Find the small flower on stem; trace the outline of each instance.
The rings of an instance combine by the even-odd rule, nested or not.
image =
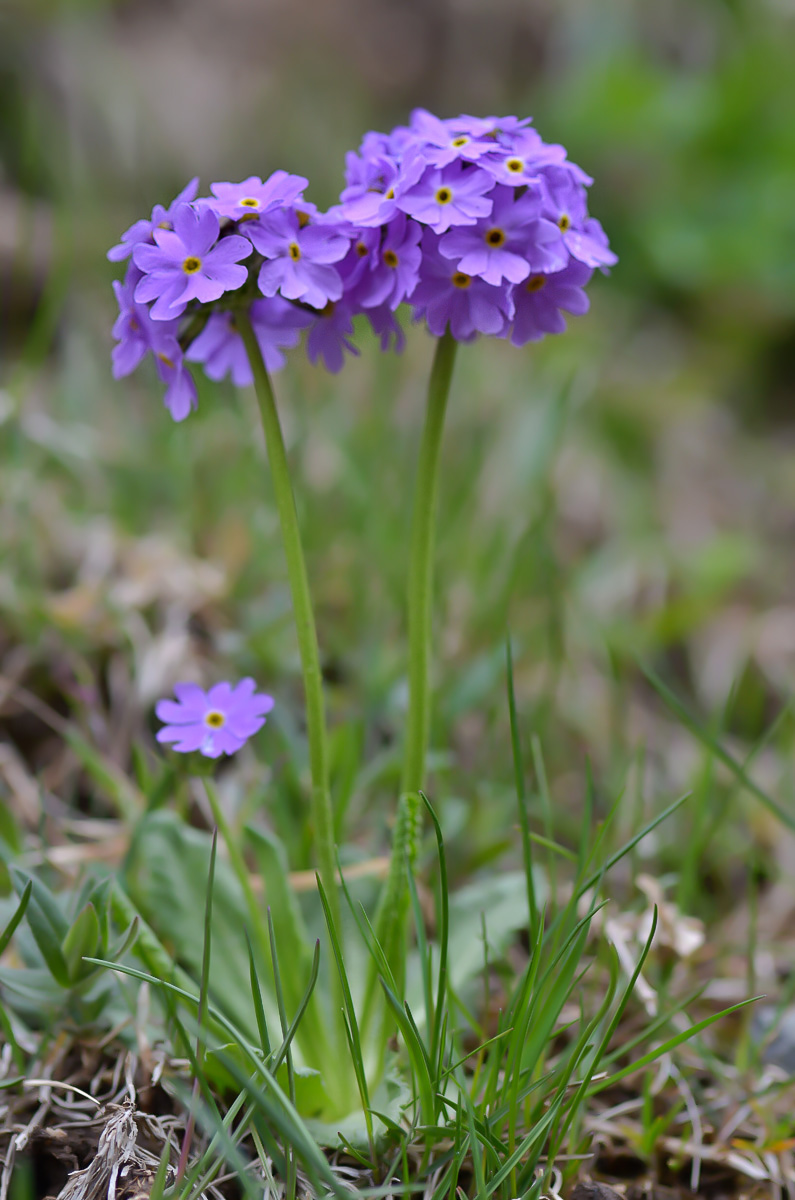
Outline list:
[[[492,199],[486,195],[494,186],[494,177],[476,167],[465,167],[458,161],[443,169],[431,168],[425,172],[419,182],[398,197],[398,207],[439,234],[443,233],[453,225],[473,225],[479,218],[488,216],[492,208]]]
[[[134,264],[145,274],[135,289],[135,299],[140,302],[155,301],[150,312],[155,320],[171,319],[180,315],[191,300],[196,299],[203,303],[219,299],[225,292],[238,289],[247,279],[247,269],[238,262],[252,253],[249,239],[233,234],[219,239],[219,220],[210,208],[201,210],[187,204],[176,207],[173,218],[174,230],[155,229],[154,234],[156,245],[138,245],[133,252]]]
[[[249,235],[254,246],[268,260],[262,265],[257,283],[264,296],[272,296],[279,292],[287,299],[299,300],[321,310],[329,300],[337,300],[342,296],[343,286],[339,271],[332,265],[344,258],[349,249],[350,239],[334,225],[304,224],[298,211],[283,209],[266,216],[250,227]]]
[[[157,703],[155,711],[159,719],[165,723],[155,736],[160,743],[173,743],[173,749],[181,753],[199,752],[206,757],[217,758],[224,754],[232,755],[265,724],[265,718],[275,705],[272,696],[255,692],[256,684],[252,678],[245,678],[233,687],[229,682],[222,682],[205,691],[194,683],[178,683],[173,687],[177,700],[163,699]]]
[[[202,201],[202,205],[210,208],[220,217],[227,217],[237,221],[255,218],[284,205],[293,204],[309,184],[306,178],[277,170],[264,182],[257,176],[251,176],[240,183],[220,182],[210,184],[213,198]]]

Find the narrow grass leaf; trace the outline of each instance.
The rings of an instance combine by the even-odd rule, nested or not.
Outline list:
[[[537,921],[537,906],[534,883],[532,845],[526,803],[526,789],[515,697],[512,646],[510,635],[506,639],[506,674],[512,751],[517,807],[522,844],[523,861],[527,884],[528,909],[530,916],[530,928],[534,929]]]
[[[733,773],[738,781],[785,825],[791,830],[795,830],[795,814],[789,812],[779,804],[777,800],[750,778],[743,765],[736,760],[700,723],[675,694],[648,665],[636,660],[640,669],[650,683],[670,710],[693,735],[698,740],[725,766]]]
[[[3,954],[24,916],[30,900],[33,884],[32,880],[28,879],[23,888],[17,908],[0,935],[0,957]]]

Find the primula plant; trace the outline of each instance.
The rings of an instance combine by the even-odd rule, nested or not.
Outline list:
[[[108,257],[128,266],[114,287],[119,306],[112,370],[120,379],[151,355],[173,420],[184,421],[198,405],[193,370],[256,391],[283,542],[302,671],[310,784],[307,798],[323,927],[315,949],[291,883],[284,848],[272,834],[249,828],[244,846],[232,828],[211,777],[217,759],[234,754],[263,727],[275,701],[251,678],[204,689],[184,681],[157,704],[158,742],[185,756],[226,848],[223,862],[196,829],[177,832],[167,813],[149,819],[156,834],[130,856],[127,878],[165,879],[176,911],[153,911],[148,926],[119,885],[90,895],[76,935],[22,872],[13,879],[20,897],[14,929],[29,905],[38,950],[56,964],[75,1006],[104,964],[157,986],[198,1081],[191,1101],[198,1120],[216,1134],[179,1194],[198,1195],[222,1159],[240,1165],[240,1147],[251,1132],[265,1172],[274,1164],[294,1195],[299,1167],[314,1188],[340,1190],[319,1145],[343,1145],[377,1183],[398,1174],[409,1187],[407,1144],[421,1145],[419,1173],[433,1179],[432,1195],[454,1195],[462,1171],[476,1182],[478,1195],[535,1196],[561,1156],[582,1150],[581,1108],[588,1096],[623,1077],[638,1064],[617,1063],[611,1040],[652,942],[622,987],[612,958],[598,1012],[563,1019],[581,978],[582,960],[604,873],[667,814],[638,830],[629,844],[607,851],[606,824],[591,844],[590,807],[586,813],[573,887],[563,903],[534,862],[508,656],[509,697],[523,866],[519,890],[463,899],[448,894],[444,839],[434,808],[426,797],[435,521],[443,425],[458,344],[488,334],[519,347],[565,329],[566,315],[586,313],[591,275],[616,263],[600,223],[587,214],[589,178],[560,145],[546,144],[526,119],[463,116],[444,121],[421,109],[388,134],[370,132],[347,158],[340,202],[324,213],[305,197],[308,179],[284,172],[213,184],[204,196],[194,178],[172,203],[130,226]],[[338,373],[356,346],[357,322],[368,321],[384,352],[403,349],[403,312],[435,338],[414,498],[407,587],[408,697],[388,871],[372,912],[354,903],[338,860],[321,663],[313,607],[286,451],[270,377],[304,338],[308,359]],[[462,992],[474,972],[467,935],[453,956],[456,917],[470,904],[495,935],[527,929],[529,954],[493,1029],[478,1025]],[[424,823],[437,856],[435,938],[429,938],[414,872]],[[687,1022],[669,1030],[658,1020],[649,1062],[694,1032]],[[209,1079],[218,1094],[240,1093],[223,1116],[206,1086]],[[248,863],[253,856],[264,882],[267,904],[252,886]],[[109,915],[124,939],[115,955],[107,948]],[[118,960],[132,942],[143,971]],[[213,937],[226,966],[213,974]],[[189,932],[204,907],[203,939]]]

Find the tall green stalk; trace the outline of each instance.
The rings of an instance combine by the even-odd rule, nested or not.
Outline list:
[[[237,312],[235,322],[243,340],[254,378],[254,385],[260,411],[279,518],[290,586],[303,675],[311,778],[311,812],[315,847],[320,874],[336,926],[341,929],[336,873],[333,821],[330,794],[325,710],[317,635],[295,504],[284,441],[270,378],[247,312]]]
[[[409,700],[400,794],[413,796],[415,810],[419,813],[420,803],[417,793],[425,785],[425,768],[430,722],[430,692],[429,669],[432,631],[435,530],[441,441],[457,343],[448,329],[437,342],[428,389],[426,412],[415,487],[408,586],[409,683]]]
[[[441,442],[457,343],[448,329],[437,342],[428,388],[426,410],[415,486],[408,584],[409,694],[399,805],[394,831],[389,871],[376,916],[376,933],[398,981],[402,978],[401,942],[404,934],[407,905],[406,863],[413,864],[417,852],[422,816],[419,792],[425,785],[425,772],[430,720],[430,664],[433,608],[433,578],[436,516]],[[365,1019],[369,1018],[375,984],[374,978],[368,983]]]

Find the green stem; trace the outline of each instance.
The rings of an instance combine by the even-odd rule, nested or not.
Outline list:
[[[311,779],[311,815],[319,871],[337,928],[341,929],[335,862],[333,821],[330,794],[324,699],[316,629],[294,498],[283,437],[271,382],[247,312],[237,312],[234,319],[243,340],[252,370],[281,528],[303,674]]]
[[[457,343],[448,330],[437,342],[428,388],[426,411],[415,486],[408,585],[409,695],[399,806],[393,836],[389,873],[379,903],[374,928],[398,982],[402,983],[403,968],[401,948],[407,913],[406,863],[413,864],[416,857],[422,821],[420,790],[425,784],[425,771],[430,719],[430,688],[429,669],[432,631],[434,546],[441,441]],[[376,981],[373,969],[366,989],[365,1022],[373,1015]]]
[[[425,785],[425,768],[430,718],[429,668],[432,626],[435,529],[441,441],[457,343],[448,329],[437,343],[428,389],[427,405],[415,488],[408,587],[409,685],[408,715],[401,784],[401,794],[415,794]],[[415,796],[415,804],[419,806],[419,798]]]

